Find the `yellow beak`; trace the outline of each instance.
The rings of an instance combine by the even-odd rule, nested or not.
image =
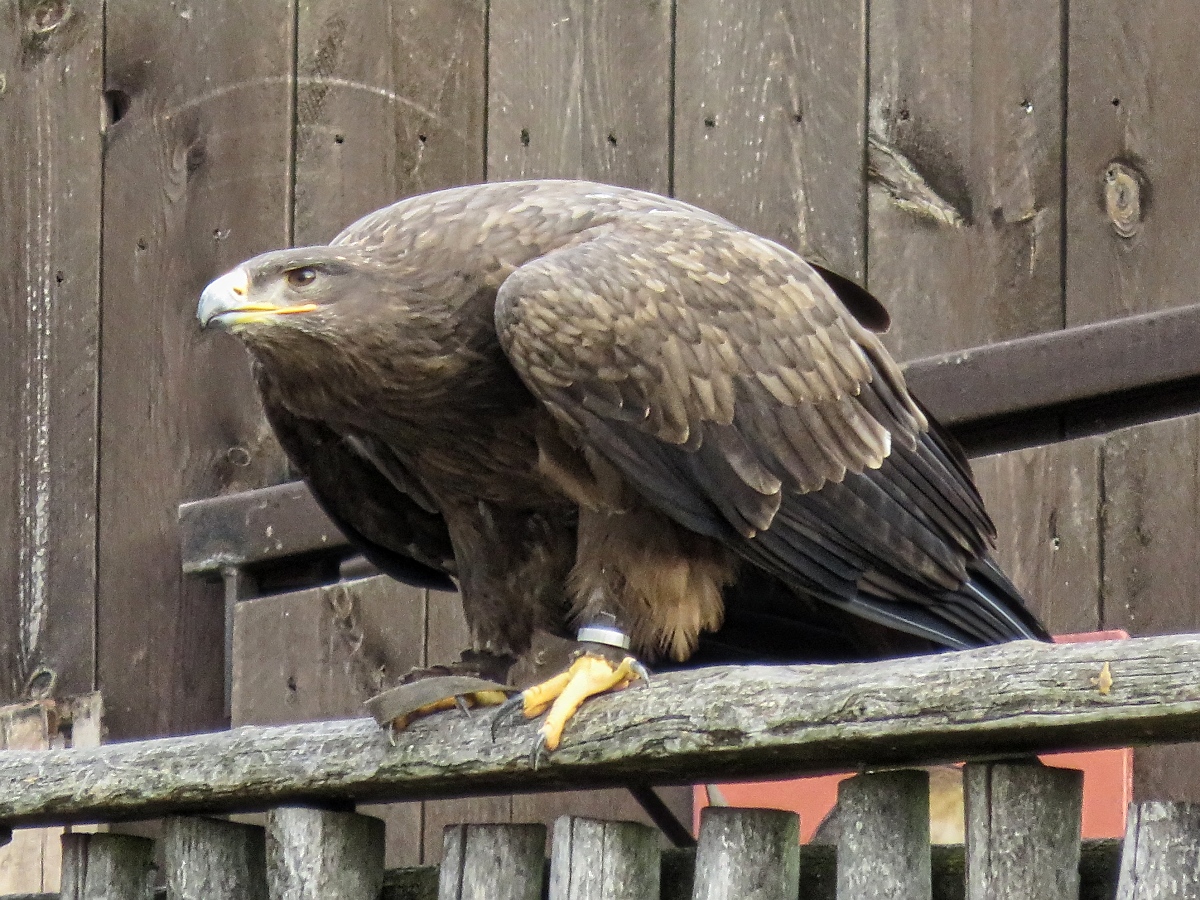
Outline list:
[[[278,315],[305,313],[317,310],[317,305],[312,303],[283,306],[260,302],[247,302],[249,288],[247,274],[239,267],[211,282],[202,292],[196,315],[202,328],[216,327],[230,329],[243,325],[267,320]]]

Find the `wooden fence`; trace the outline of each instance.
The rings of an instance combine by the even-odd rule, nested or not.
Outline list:
[[[47,682],[67,696],[103,690],[107,733],[117,740],[350,714],[381,671],[448,660],[464,645],[456,601],[403,587],[337,583],[345,548],[295,484],[253,401],[245,355],[235,342],[196,332],[195,295],[212,276],[262,249],[325,240],[352,218],[401,196],[460,183],[523,177],[586,177],[671,193],[828,261],[886,301],[897,324],[888,340],[921,394],[976,454],[1025,448],[976,461],[976,472],[1001,534],[998,556],[1054,632],[1122,628],[1135,635],[1200,630],[1200,516],[1200,418],[1165,419],[1200,407],[1198,269],[1200,72],[1193,63],[1200,27],[1194,1],[990,0],[411,0],[0,0],[0,436],[0,591],[0,697],[25,699]],[[544,803],[520,796],[411,804],[388,820],[393,862],[437,859],[443,821],[542,816]],[[1137,752],[1135,798],[1200,800],[1200,747],[1160,744]],[[361,654],[329,650],[338,629]]]
[[[457,825],[446,828],[441,865],[384,874],[384,823],[352,811],[357,802],[581,785],[665,783],[847,769],[864,772],[839,786],[836,850],[799,846],[795,813],[706,808],[694,855],[660,851],[657,834],[647,826],[567,816],[553,826],[548,884],[550,898],[764,898],[966,897],[1033,900],[1200,895],[1200,807],[1186,804],[1139,803],[1130,813],[1125,841],[1081,845],[1082,774],[1044,766],[1028,755],[1042,751],[1182,740],[1200,736],[1200,634],[1057,646],[1026,642],[955,654],[848,666],[724,667],[663,675],[649,686],[594,700],[575,720],[562,747],[540,765],[529,758],[535,722],[504,728],[494,740],[486,717],[443,714],[417,722],[393,741],[368,719],[257,728],[75,750],[15,751],[0,756],[0,823],[9,828],[170,816],[160,839],[168,898],[541,898],[547,829],[539,825]],[[116,834],[68,834],[64,839],[62,897],[149,897],[152,841]],[[904,766],[965,758],[966,848],[929,850],[929,775]],[[197,816],[267,809],[265,827]]]

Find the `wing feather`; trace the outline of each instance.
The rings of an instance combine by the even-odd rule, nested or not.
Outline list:
[[[445,590],[457,590],[451,575],[457,570],[446,524],[441,515],[432,511],[431,502],[418,490],[413,490],[414,481],[403,474],[397,461],[388,459],[388,451],[367,435],[340,434],[326,423],[296,416],[274,398],[271,387],[258,373],[265,414],[287,456],[305,480],[317,502],[355,548],[382,571],[406,583]]]
[[[886,322],[886,315],[870,295],[843,279],[836,282],[777,244],[720,223],[663,215],[651,227],[636,221],[610,223],[590,238],[522,265],[500,286],[495,319],[503,348],[528,388],[576,432],[575,439],[603,455],[652,503],[685,527],[721,539],[763,570],[850,612],[954,647],[1011,633],[1013,614],[958,590],[986,560],[994,533],[964,462],[907,393],[902,376],[875,336],[856,320],[838,296],[847,295],[869,323]]]

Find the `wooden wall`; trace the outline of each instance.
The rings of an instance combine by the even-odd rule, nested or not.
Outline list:
[[[0,696],[16,699],[39,666],[55,670],[61,691],[103,690],[110,737],[129,738],[223,725],[221,586],[179,575],[178,502],[278,482],[289,473],[255,406],[244,351],[225,336],[198,333],[194,301],[207,280],[255,252],[292,243],[323,241],[356,216],[400,196],[468,181],[541,176],[587,177],[674,193],[817,256],[866,283],[891,306],[896,323],[889,345],[904,359],[1195,300],[1200,134],[1200,75],[1193,64],[1200,14],[1188,0],[1072,4],[1059,0],[636,0],[54,0],[0,0],[0,437]],[[1135,632],[1200,628],[1200,608],[1168,606],[1198,575],[1196,422],[1180,420],[985,460],[978,469],[1001,529],[1004,558],[1055,628],[1121,625]],[[1178,751],[1162,750],[1139,763],[1139,793],[1198,794]],[[405,658],[429,657],[432,601],[409,596],[422,610]],[[395,627],[381,616],[379,640]]]

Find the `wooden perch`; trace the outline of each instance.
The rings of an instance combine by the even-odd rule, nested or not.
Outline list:
[[[493,743],[487,713],[468,718],[453,710],[418,722],[397,736],[395,747],[370,719],[269,727],[244,727],[228,732],[113,745],[87,750],[15,751],[0,755],[0,825],[54,824],[155,816],[170,812],[253,810],[282,804],[390,800],[493,792],[638,783],[684,783],[989,758],[1046,751],[1200,738],[1200,634],[1069,645],[1023,642],[979,650],[871,664],[789,667],[721,667],[660,675],[652,684],[591,701],[569,725],[561,748],[535,768],[530,756],[536,727],[532,722],[503,727]]]

